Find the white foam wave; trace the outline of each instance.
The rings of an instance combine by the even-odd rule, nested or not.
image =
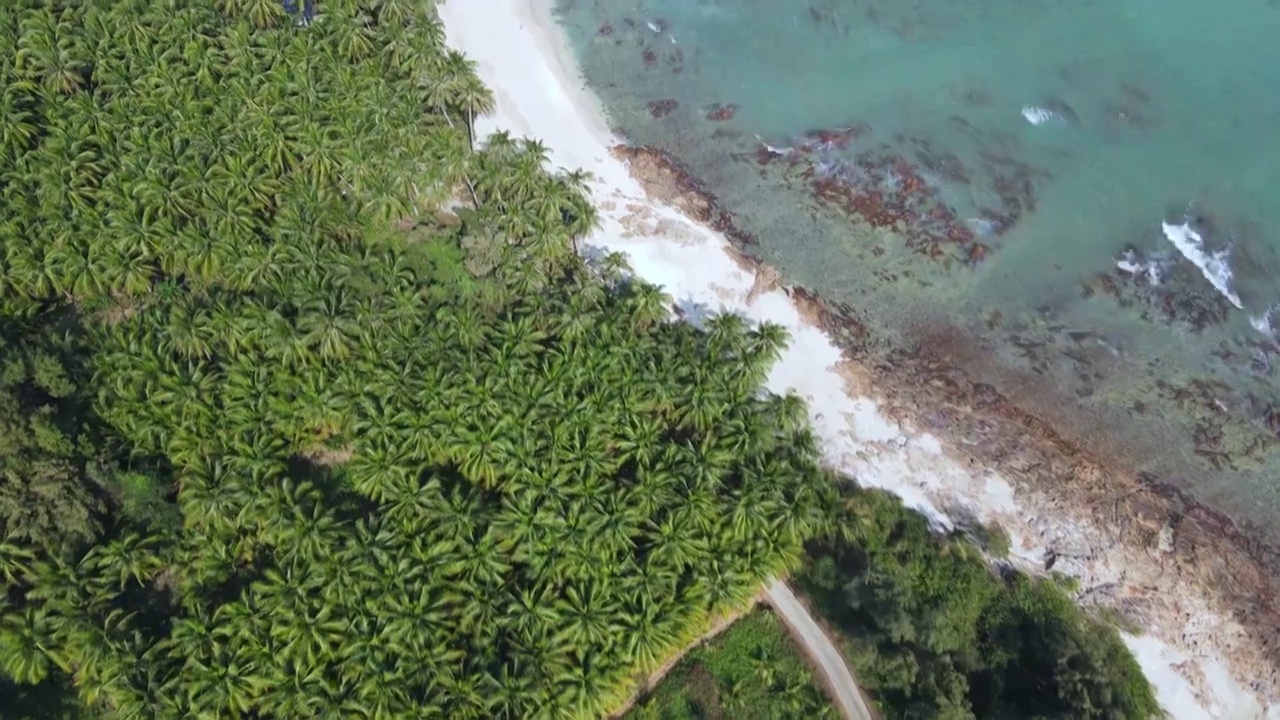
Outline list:
[[[1221,295],[1227,299],[1238,309],[1244,309],[1241,300],[1231,287],[1233,274],[1228,261],[1229,249],[1225,249],[1215,252],[1206,252],[1203,239],[1187,222],[1177,226],[1163,221],[1162,228],[1166,237],[1183,256],[1199,269],[1201,273]]]
[[[1038,126],[1047,123],[1062,120],[1061,116],[1051,110],[1036,106],[1024,106],[1021,111],[1021,115],[1028,122],[1034,126]]]
[[[1275,328],[1272,321],[1277,310],[1280,309],[1280,305],[1275,305],[1268,308],[1265,312],[1260,315],[1249,317],[1249,321],[1252,327],[1264,335],[1275,340],[1276,336]]]
[[[993,235],[1000,228],[1001,224],[993,219],[980,218],[969,218],[965,221],[970,223],[978,234],[985,237]]]
[[[1159,260],[1141,260],[1133,250],[1126,250],[1120,260],[1116,262],[1116,268],[1136,278],[1145,276],[1151,285],[1159,285],[1163,279],[1164,268]]]
[[[785,157],[791,154],[794,150],[794,148],[788,146],[780,147],[774,146],[765,141],[759,134],[755,134],[755,138],[763,147],[770,154],[782,157]]]

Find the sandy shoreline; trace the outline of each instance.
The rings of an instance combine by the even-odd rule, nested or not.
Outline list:
[[[1113,607],[1142,620],[1145,635],[1128,640],[1170,716],[1180,719],[1249,720],[1280,717],[1276,680],[1261,644],[1225,612],[1217,598],[1205,597],[1165,545],[1173,545],[1173,527],[1145,547],[1120,542],[1119,535],[1061,501],[963,458],[952,445],[916,428],[908,408],[875,400],[891,394],[872,368],[858,368],[814,322],[822,320],[812,301],[783,289],[736,254],[723,236],[656,198],[672,199],[670,172],[649,155],[613,151],[622,142],[611,133],[595,97],[581,84],[573,55],[550,15],[549,0],[448,0],[438,8],[450,43],[476,61],[481,78],[495,91],[497,113],[476,123],[480,137],[499,129],[544,141],[555,165],[593,172],[592,193],[604,225],[587,244],[627,254],[637,275],[664,288],[693,322],[706,312],[724,309],[784,325],[792,332],[792,345],[771,375],[768,386],[777,393],[792,389],[809,400],[811,417],[831,465],[867,484],[887,488],[942,521],[958,507],[1006,527],[1014,542],[1015,553],[1030,568],[1042,566],[1050,547],[1059,559],[1053,568],[1079,578],[1082,599]]]

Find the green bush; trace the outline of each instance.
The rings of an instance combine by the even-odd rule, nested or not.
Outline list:
[[[759,609],[739,620],[717,637],[693,650],[663,680],[656,689],[627,715],[628,720],[807,720],[833,719],[840,717],[819,685],[806,659],[787,634],[787,630],[769,610]]]
[[[1114,628],[1087,615],[1053,581],[1034,578],[1009,570],[996,572],[987,566],[977,548],[962,539],[931,533],[927,520],[886,493],[847,488],[840,533],[809,543],[807,563],[795,580],[845,636],[849,658],[881,709],[890,717],[1007,720],[1148,719],[1160,713],[1151,688]]]

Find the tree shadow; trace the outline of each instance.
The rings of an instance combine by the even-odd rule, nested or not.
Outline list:
[[[691,298],[686,298],[676,301],[676,310],[678,317],[698,329],[704,329],[706,321],[717,314],[717,311],[706,304],[696,301]]]
[[[85,716],[68,679],[60,673],[56,673],[36,686],[14,684],[6,678],[0,676],[0,718],[8,719],[39,720],[69,720]]]
[[[601,246],[583,243],[579,247],[579,254],[590,269],[598,269],[608,255],[612,252]]]
[[[323,503],[333,509],[336,518],[341,521],[352,521],[370,516],[377,511],[379,505],[353,489],[340,465],[330,465],[300,454],[294,454],[288,460],[288,477],[296,481],[310,483],[320,491]]]

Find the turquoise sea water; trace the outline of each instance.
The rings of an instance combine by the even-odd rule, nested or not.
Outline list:
[[[970,369],[1068,432],[1280,539],[1280,352],[1266,325],[1280,326],[1280,56],[1280,1],[1076,0],[558,0],[556,8],[592,89],[600,96],[616,128],[635,144],[656,146],[677,155],[760,244],[750,250],[795,282],[860,309],[880,342],[908,346],[945,332],[981,350],[967,357]],[[1201,266],[1179,252],[1162,222]]]

